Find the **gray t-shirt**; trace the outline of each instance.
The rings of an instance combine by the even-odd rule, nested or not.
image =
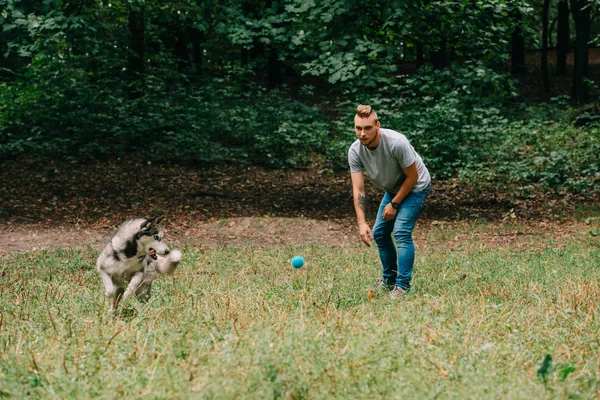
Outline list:
[[[391,193],[396,194],[399,190],[406,177],[402,169],[415,163],[418,171],[418,179],[412,191],[416,192],[424,190],[431,182],[430,175],[421,158],[416,152],[406,137],[398,132],[388,129],[380,128],[381,136],[379,146],[374,150],[370,150],[357,140],[349,147],[348,158],[351,172],[361,172],[365,170],[375,185],[379,188]]]

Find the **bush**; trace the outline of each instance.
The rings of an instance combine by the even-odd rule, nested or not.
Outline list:
[[[67,66],[57,62],[32,66],[23,80],[0,87],[0,103],[5,105],[0,109],[0,155],[4,158],[24,153],[81,158],[95,158],[121,155],[136,152],[150,159],[181,159],[211,163],[231,160],[275,167],[292,166],[309,162],[311,150],[321,148],[327,135],[327,126],[317,109],[293,100],[285,89],[266,91],[248,81],[240,85],[240,71],[231,71],[228,76],[191,82],[173,72],[156,71],[135,84],[143,90],[142,97],[128,100],[128,89],[123,80],[107,75],[100,77],[89,75],[74,62]]]
[[[332,143],[335,149],[347,146],[356,138],[341,131],[348,132],[354,113],[355,103],[369,103],[376,109],[384,127],[396,130],[406,135],[425,161],[430,171],[437,178],[445,178],[456,175],[469,158],[486,151],[481,145],[482,139],[486,142],[499,140],[497,134],[505,120],[497,107],[502,103],[498,100],[506,100],[513,95],[512,87],[508,78],[478,64],[474,63],[463,66],[456,64],[451,68],[439,71],[424,69],[419,74],[404,78],[398,83],[377,92],[386,94],[384,98],[379,94],[368,99],[362,98],[356,93],[351,93],[352,97],[358,99],[353,103],[344,103],[344,107],[349,107],[342,112],[345,123],[339,119],[335,125],[339,130],[338,139]],[[329,154],[332,161],[339,167],[344,160]]]
[[[515,95],[507,78],[474,64],[441,71],[423,71],[399,84],[381,90],[387,97],[375,96],[365,99],[352,92],[349,97],[355,100],[340,103],[340,115],[333,124],[336,137],[327,148],[328,159],[335,168],[347,168],[347,149],[355,139],[351,126],[356,104],[369,103],[377,110],[383,127],[394,129],[406,135],[423,159],[435,180],[456,176],[474,183],[496,187],[512,186],[521,188],[563,190],[578,193],[600,193],[600,125],[572,126],[574,112],[561,97],[551,102],[534,105],[507,102]]]
[[[503,137],[503,141],[493,148],[488,149],[486,156],[479,159],[477,163],[462,170],[460,174],[463,178],[474,182],[516,186],[525,189],[537,188],[588,194],[600,192],[600,126],[595,126],[584,130],[563,122],[551,122],[546,123],[517,121],[507,125]]]
[[[104,68],[101,75],[88,73],[84,62],[74,57],[70,60],[58,59],[35,60],[21,79],[0,85],[0,155],[3,159],[25,153],[78,158],[105,158],[135,153],[151,160],[182,160],[212,164],[227,162],[259,164],[274,168],[301,165],[324,158],[330,168],[347,169],[347,149],[355,139],[351,125],[357,103],[369,103],[377,110],[383,126],[406,134],[436,180],[457,176],[478,184],[515,186],[587,193],[600,191],[600,129],[598,125],[572,126],[574,112],[563,99],[540,105],[518,103],[507,106],[514,93],[509,79],[477,64],[457,65],[442,71],[423,70],[417,75],[403,77],[366,98],[355,88],[344,93],[344,100],[328,104],[328,116],[320,109],[293,98],[294,91],[287,88],[268,90],[254,83],[255,76],[238,68],[225,69],[219,77],[192,78],[178,72],[176,66],[162,62],[163,67],[150,69],[142,81],[132,82],[144,94],[134,99],[129,98],[130,87],[118,68]]]

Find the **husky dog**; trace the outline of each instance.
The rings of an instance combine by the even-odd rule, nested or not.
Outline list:
[[[146,256],[143,261],[143,276],[142,280],[135,293],[136,297],[142,302],[146,302],[150,299],[151,293],[151,289],[153,281],[155,276],[156,266],[158,258],[154,249],[150,249],[149,253]]]
[[[105,295],[110,301],[112,310],[116,309],[120,300],[136,295],[141,301],[147,301],[151,293],[151,286],[155,276],[155,272],[162,274],[169,274],[174,271],[181,259],[181,252],[177,250],[169,251],[168,247],[162,242],[163,232],[159,225],[164,217],[156,217],[149,219],[133,219],[123,222],[104,249],[97,260],[97,267],[106,290]]]

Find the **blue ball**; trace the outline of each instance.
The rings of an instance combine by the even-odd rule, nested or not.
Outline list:
[[[294,256],[291,261],[291,265],[295,268],[300,268],[304,265],[304,261],[303,257],[299,256]]]

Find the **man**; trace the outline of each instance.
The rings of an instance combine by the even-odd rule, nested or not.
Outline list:
[[[349,149],[348,154],[353,190],[354,203],[361,240],[369,247],[373,238],[377,245],[384,275],[375,284],[372,289],[377,290],[388,289],[390,299],[397,299],[407,294],[410,288],[415,252],[412,237],[412,232],[423,203],[430,189],[430,175],[422,160],[404,135],[389,129],[382,129],[376,114],[369,105],[359,105],[354,119],[355,132],[357,139]],[[384,192],[372,232],[367,223],[365,213],[366,204],[363,171],[367,172],[374,184]],[[396,242],[392,238],[392,232]]]

